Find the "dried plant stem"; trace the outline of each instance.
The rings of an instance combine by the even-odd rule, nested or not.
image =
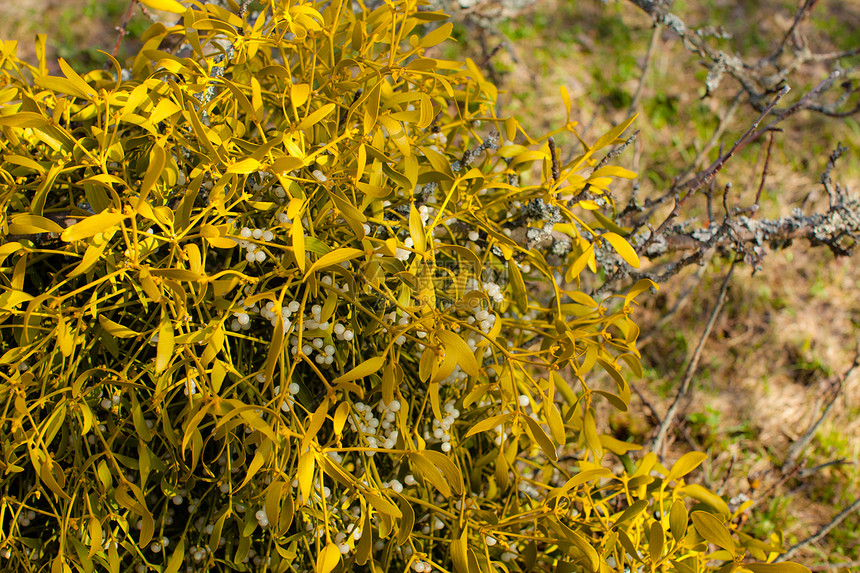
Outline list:
[[[722,283],[720,292],[716,300],[708,321],[691,359],[686,368],[681,386],[665,417],[662,422],[656,435],[651,444],[650,450],[658,453],[662,461],[662,451],[668,431],[673,424],[681,403],[689,390],[700,360],[705,343],[711,332],[724,303],[729,284],[738,260],[734,258],[727,274]]]

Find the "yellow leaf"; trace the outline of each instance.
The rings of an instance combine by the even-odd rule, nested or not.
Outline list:
[[[330,103],[324,105],[320,108],[307,116],[299,125],[297,129],[300,130],[304,130],[315,125],[324,119],[335,108],[335,104]]]
[[[565,275],[565,279],[568,283],[578,279],[580,273],[584,270],[588,263],[594,256],[593,248],[594,249],[593,244],[589,244],[587,248],[584,251],[568,269]]]
[[[782,562],[780,563],[756,564],[745,564],[744,567],[755,573],[810,573],[810,569],[800,564],[793,562]]]
[[[410,205],[409,226],[410,235],[413,241],[414,248],[419,254],[423,254],[426,249],[426,241],[424,225],[414,203]]]
[[[453,23],[447,22],[422,37],[419,42],[419,46],[423,48],[428,48],[441,43],[450,37],[453,27]]]
[[[619,166],[605,166],[595,170],[589,178],[589,180],[594,178],[611,176],[612,177],[616,177],[628,179],[633,179],[637,177],[637,173]]]
[[[475,377],[479,376],[480,372],[479,366],[473,352],[462,338],[458,335],[452,332],[444,330],[438,330],[436,335],[445,347],[446,354],[453,354],[457,362],[465,373],[470,376]]]
[[[680,542],[686,532],[688,518],[688,514],[684,502],[680,500],[675,500],[671,506],[670,515],[670,529],[672,536],[676,542]]]
[[[381,513],[397,519],[399,519],[403,516],[398,507],[382,495],[378,495],[370,491],[364,491],[363,495],[367,502],[376,510]]]
[[[587,565],[590,571],[595,572],[599,570],[600,562],[600,558],[597,552],[587,539],[560,522],[554,522],[553,524],[584,556],[587,561]]]
[[[473,435],[493,429],[501,425],[503,426],[513,415],[511,412],[502,414],[483,419],[470,428],[468,432],[462,437],[462,441]]]
[[[306,260],[305,255],[305,236],[300,217],[294,217],[291,229],[291,236],[294,255],[300,271],[304,272]]]
[[[545,400],[543,405],[545,416],[554,440],[560,445],[565,445],[566,441],[566,433],[564,427],[564,423],[560,412],[553,400]]]
[[[164,573],[177,573],[186,556],[185,545],[185,539],[181,538],[168,561],[166,568],[165,567]]]
[[[157,348],[155,369],[157,373],[163,372],[168,366],[173,356],[174,348],[174,328],[166,307],[162,305],[162,311],[161,322],[158,334]]]
[[[397,542],[398,546],[404,545],[409,539],[413,531],[415,516],[410,502],[403,497],[399,497],[398,502],[398,506],[403,516],[400,522],[397,537]]]
[[[88,530],[90,537],[90,547],[87,557],[91,558],[102,549],[102,541],[103,537],[101,524],[97,518],[91,516],[88,525]]]
[[[3,116],[0,116],[0,125],[16,128],[30,128],[47,126],[51,123],[39,113],[22,111],[20,112]],[[64,80],[66,78],[54,78]]]
[[[303,501],[307,502],[310,498],[310,494],[312,486],[316,459],[314,449],[309,450],[300,454],[297,472],[297,476],[299,484],[299,490]]]
[[[440,470],[429,460],[423,456],[424,452],[411,452],[409,457],[414,469],[425,479],[435,487],[444,498],[450,498],[452,493],[450,485],[445,479]]]
[[[700,535],[708,541],[728,551],[734,556],[736,548],[730,533],[720,520],[710,513],[703,511],[694,511],[690,516],[694,526]]]
[[[63,233],[64,229],[59,225],[50,219],[40,216],[25,214],[19,214],[12,217],[10,221],[9,228],[10,234],[21,235],[35,234],[47,232],[54,233]]]
[[[640,268],[640,262],[638,256],[635,251],[624,238],[617,234],[612,232],[606,232],[601,236],[611,244],[612,246],[625,261],[634,268]]]
[[[59,58],[58,62],[61,69],[64,74],[73,85],[81,92],[87,95],[87,99],[89,99],[96,95],[96,91],[79,76],[68,64],[63,58]]]
[[[703,462],[707,458],[707,454],[700,452],[688,452],[680,457],[675,464],[674,464],[666,477],[666,481],[670,481],[684,476],[691,472]]]
[[[566,110],[567,116],[567,120],[569,123],[570,119],[571,101],[570,95],[567,89],[564,85],[560,85],[560,90],[561,96]]]
[[[144,5],[152,9],[164,11],[179,14],[184,14],[187,9],[175,0],[138,0]]]
[[[259,170],[261,166],[261,162],[253,158],[245,158],[231,165],[227,168],[226,173],[236,173],[247,174]]]
[[[364,251],[356,248],[343,247],[334,250],[322,256],[309,267],[305,273],[305,277],[310,276],[315,270],[332,266],[364,254]]]
[[[125,214],[106,211],[88,217],[66,229],[61,235],[61,239],[66,242],[71,242],[83,239],[88,238],[111,229],[127,218]]]
[[[524,280],[520,271],[519,266],[512,257],[507,263],[508,271],[512,292],[514,302],[521,313],[526,313],[528,306],[528,300]]]
[[[636,119],[637,115],[633,115],[601,137],[598,140],[590,150],[595,151],[601,149],[613,143],[633,122]]]
[[[334,431],[337,436],[341,434],[350,410],[348,402],[342,402],[336,409],[333,420],[333,425]]]
[[[585,413],[583,421],[583,435],[586,445],[595,455],[598,460],[603,456],[603,450],[596,427],[593,412],[590,410]]]
[[[454,566],[455,573],[470,573],[468,563],[468,526],[464,526],[461,534],[451,545],[451,556]]]
[[[349,382],[363,378],[378,371],[384,364],[384,356],[377,356],[366,360],[351,370],[336,378],[332,382],[333,385],[345,382]]]
[[[552,442],[537,422],[528,415],[525,415],[521,417],[526,423],[526,429],[530,436],[536,441],[543,452],[550,460],[555,461],[558,459],[555,445]]]
[[[138,206],[145,202],[147,195],[154,185],[159,179],[163,171],[166,160],[166,154],[161,144],[155,143],[151,149],[149,155],[149,164],[140,187],[140,195],[138,201]]]
[[[656,563],[662,555],[665,541],[664,532],[660,523],[658,521],[651,524],[649,535],[649,554],[652,563]]]
[[[308,100],[310,92],[310,86],[307,84],[292,84],[290,91],[291,104],[296,108],[300,107],[305,104]]]
[[[722,498],[709,490],[698,484],[687,484],[681,488],[680,492],[690,497],[706,504],[718,511],[719,513],[727,516],[731,514],[728,506]]]

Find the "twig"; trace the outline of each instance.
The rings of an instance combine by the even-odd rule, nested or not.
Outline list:
[[[138,0],[129,0],[129,4],[122,22],[121,26],[117,28],[118,33],[118,37],[111,55],[116,58],[118,54],[121,43],[127,33],[127,25],[130,19],[132,11],[137,1]]]
[[[784,52],[786,45],[791,37],[793,37],[799,25],[809,14],[819,0],[805,0],[804,4],[799,8],[789,29],[785,34],[783,38],[775,52],[767,58],[768,61],[775,62],[780,55]]]
[[[757,129],[762,121],[774,108],[781,99],[790,91],[790,87],[785,85],[777,94],[768,106],[761,112],[759,116],[747,130],[733,145],[728,152],[722,155],[709,167],[704,171],[685,183],[681,184],[677,190],[686,190],[687,193],[684,198],[688,197],[697,190],[704,184],[708,183],[723,167],[728,160],[737,152],[744,148],[750,142],[758,138],[771,127],[772,123],[761,130]]]
[[[729,270],[721,285],[721,289],[707,323],[692,357],[686,368],[683,380],[674,400],[660,426],[657,434],[652,442],[650,450],[658,453],[662,461],[662,450],[669,428],[673,424],[681,402],[688,392],[699,363],[705,343],[711,332],[724,303],[730,281],[739,258],[734,258]]]
[[[554,138],[549,136],[548,140],[548,144],[551,156],[551,167],[552,179],[554,184],[559,182],[560,177],[560,170],[557,150],[555,144]]]
[[[841,459],[832,460],[828,462],[816,465],[810,468],[805,468],[799,471],[797,475],[802,479],[814,474],[825,468],[835,466],[845,466],[856,465],[856,462],[855,462],[840,458]]]
[[[777,562],[786,560],[790,558],[802,548],[818,541],[825,537],[829,532],[837,526],[854,512],[860,509],[860,499],[858,499],[835,517],[831,522],[822,527],[814,534],[806,539],[802,540],[788,548],[785,552],[776,559]]]
[[[759,187],[756,194],[753,212],[758,210],[760,199],[768,174],[768,168],[770,163],[772,148],[774,140],[774,132],[771,132],[767,149],[764,166],[763,168]]]

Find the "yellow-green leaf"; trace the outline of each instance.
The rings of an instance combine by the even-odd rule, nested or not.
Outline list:
[[[163,573],[177,573],[186,556],[185,545],[185,540],[183,536],[179,541],[169,559],[166,567]]]
[[[583,421],[583,426],[582,430],[586,445],[595,455],[599,460],[603,454],[603,449],[595,423],[593,412],[590,410],[585,413]]]
[[[616,526],[638,515],[647,508],[648,502],[640,499],[632,504],[623,511],[615,521],[614,526]]]
[[[402,514],[402,517],[399,524],[399,528],[397,536],[397,542],[398,546],[404,545],[409,539],[413,531],[415,516],[411,503],[401,496],[399,496],[398,502],[398,506]]]
[[[617,234],[612,232],[606,232],[601,236],[606,240],[607,240],[621,257],[630,265],[635,268],[640,268],[640,262],[638,256],[635,251],[624,238]]]
[[[350,411],[349,402],[342,402],[337,408],[333,417],[333,428],[336,436],[340,436]]]
[[[655,522],[651,524],[649,535],[649,554],[652,563],[657,563],[662,556],[665,539],[663,530],[660,522]]]
[[[468,565],[468,526],[464,526],[460,536],[451,544],[451,558],[454,565],[454,569],[456,573],[470,573]]]
[[[87,95],[87,100],[88,99],[96,95],[96,91],[79,76],[63,58],[59,58],[58,63],[63,73],[74,86],[81,92]]]
[[[672,505],[670,512],[670,529],[672,536],[676,542],[680,542],[686,532],[688,517],[687,511],[684,503],[680,500],[675,500]]]
[[[419,453],[430,461],[443,475],[453,491],[457,495],[461,495],[464,489],[464,484],[463,477],[454,462],[444,453],[433,450],[424,450]]]
[[[599,138],[592,148],[593,151],[601,149],[613,143],[633,122],[638,116],[634,115],[629,118]]]
[[[736,548],[730,533],[720,520],[710,513],[703,511],[694,511],[690,516],[695,528],[704,539],[728,551],[734,556]]]

